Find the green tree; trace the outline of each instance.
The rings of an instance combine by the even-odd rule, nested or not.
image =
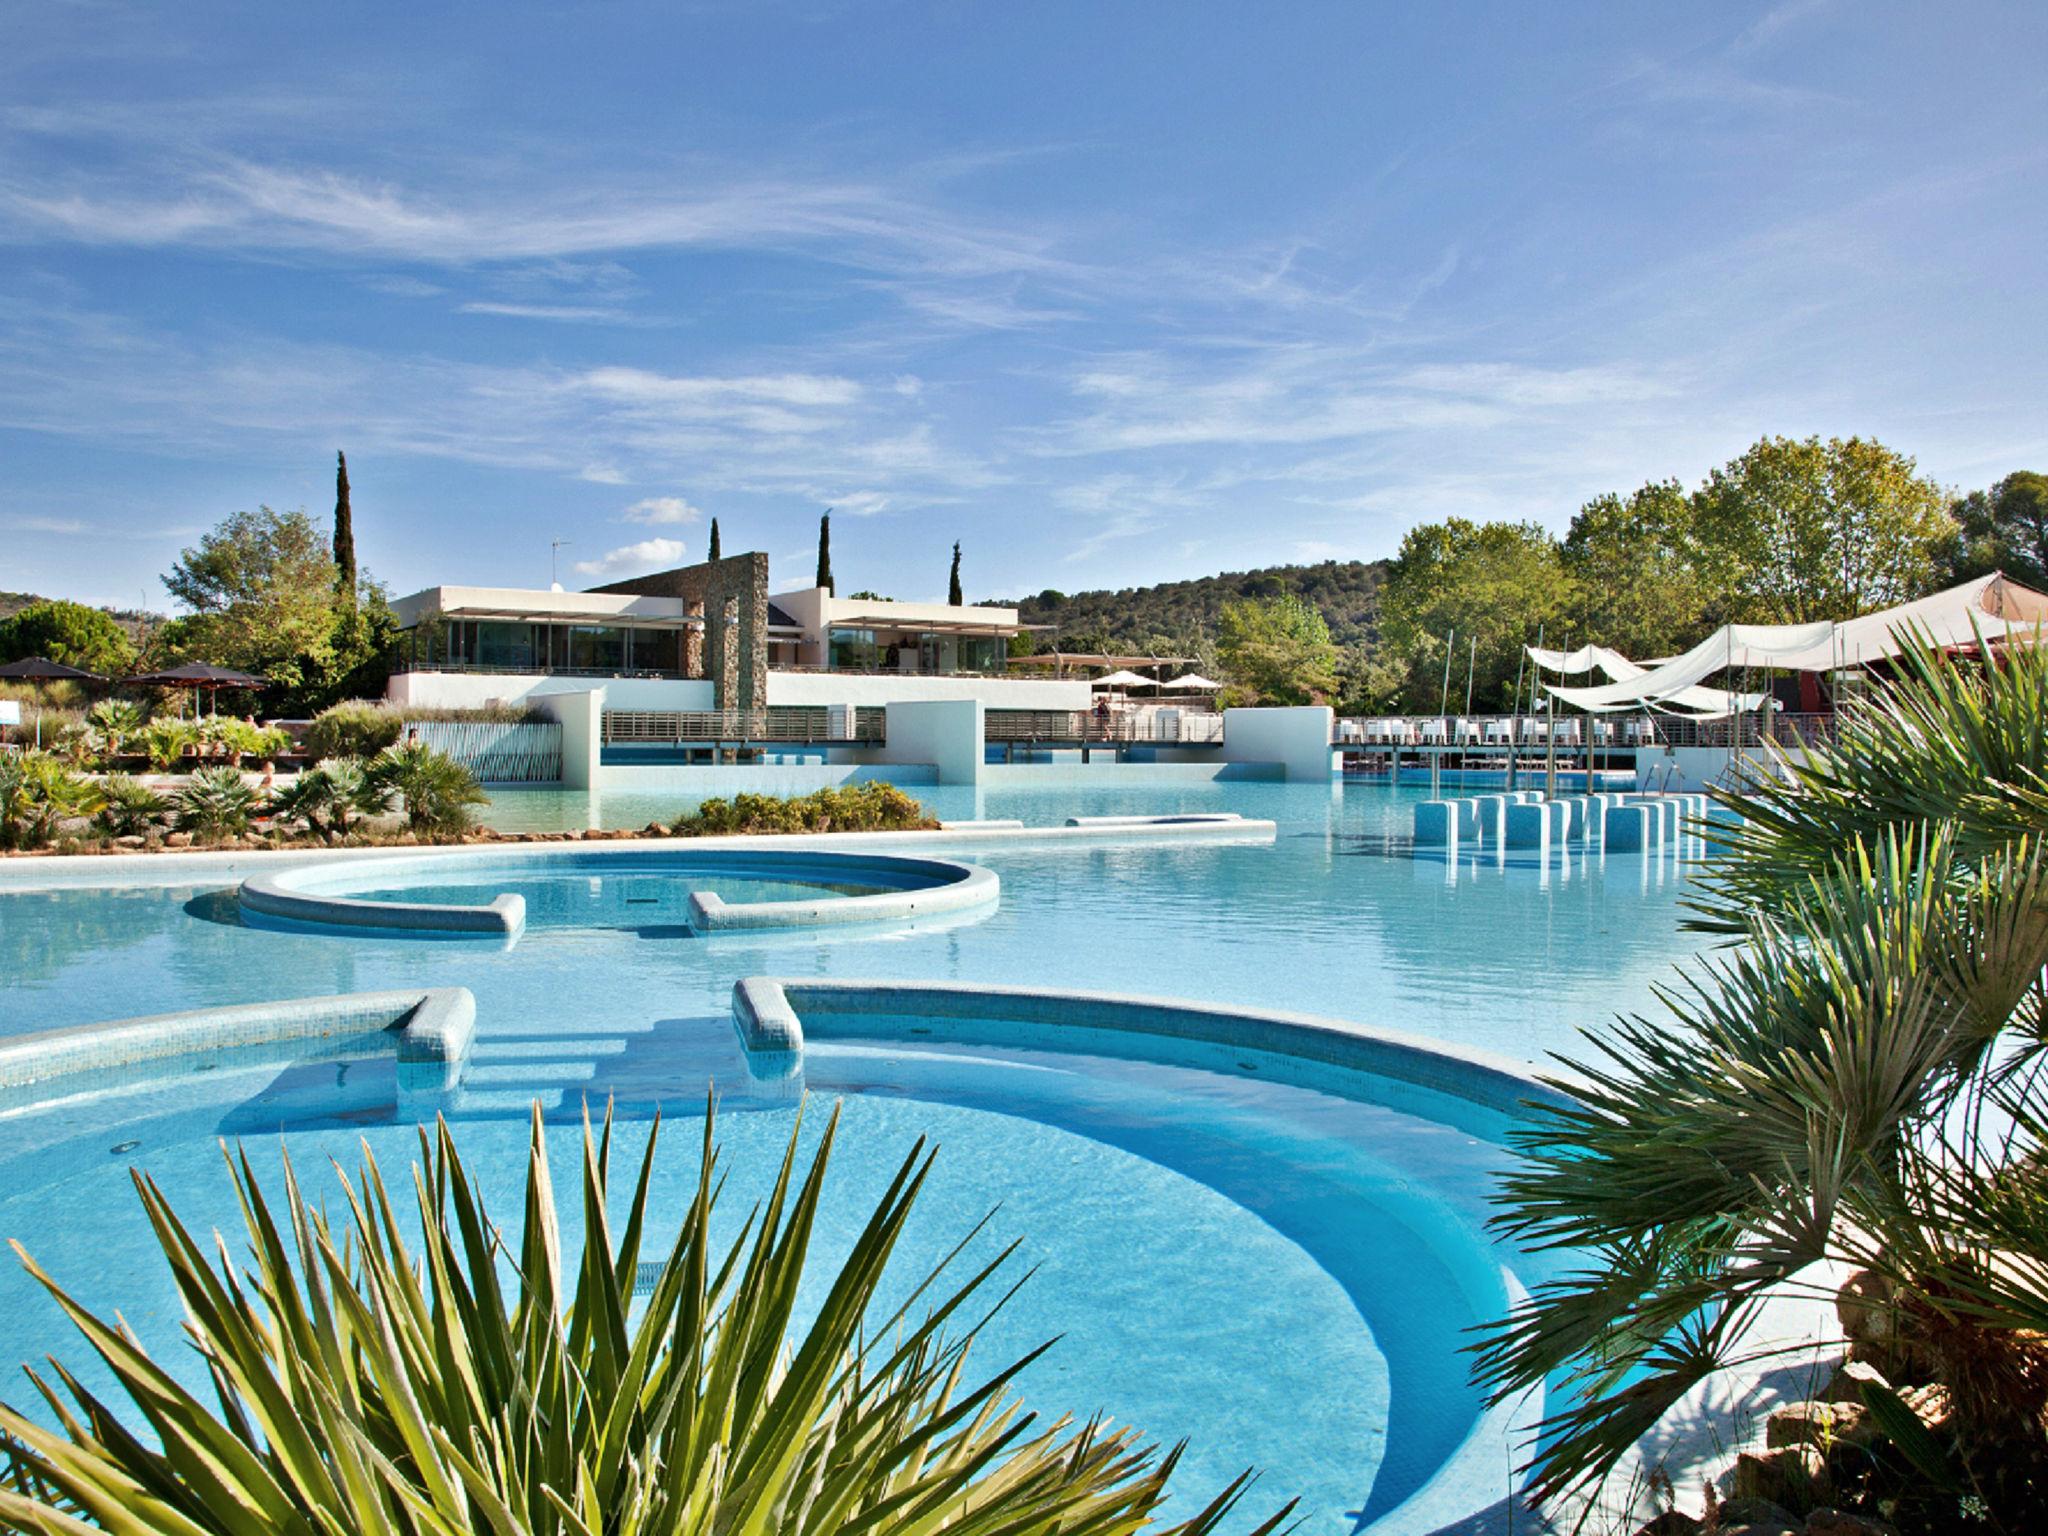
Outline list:
[[[1953,579],[1963,580],[2001,570],[2026,585],[2048,589],[2048,475],[2023,470],[2009,475],[1987,490],[1975,491],[1955,503],[1952,512],[1958,526],[1957,545],[1952,561]]]
[[[821,516],[817,565],[815,585],[831,593],[835,587],[831,563],[830,544],[830,510]]]
[[[948,603],[953,606],[961,606],[964,601],[961,580],[961,544],[956,540],[953,546],[950,572],[949,576]]]
[[[1840,619],[1922,595],[1941,580],[1954,547],[1955,525],[1942,487],[1918,474],[1914,461],[1872,440],[1767,438],[1712,474],[1695,499],[1702,554],[1710,567],[1726,573],[1736,620],[1788,623]]]
[[[338,572],[325,534],[302,510],[280,514],[267,508],[233,514],[182,555],[163,583],[191,612],[166,624],[151,639],[157,661],[197,660],[234,667],[270,678],[275,690],[265,695],[265,705],[282,713],[316,711],[341,696],[382,692],[382,658],[397,630],[382,588],[359,572],[355,604],[343,604],[337,595]]]
[[[1557,542],[1536,523],[1474,523],[1460,518],[1417,527],[1406,536],[1381,593],[1380,636],[1406,673],[1405,703],[1412,709],[1432,713],[1440,707],[1444,690],[1446,643],[1450,645],[1451,704],[1461,708],[1468,689],[1476,709],[1510,708],[1523,645],[1535,642],[1540,631],[1553,647],[1566,639],[1566,623],[1574,608],[1573,587]]]
[[[1291,594],[1275,598],[1233,601],[1225,605],[1220,616],[1217,645],[1219,661],[1231,680],[1256,704],[1297,705],[1323,701],[1336,692],[1339,684],[1339,655],[1326,621],[1317,610]]]
[[[1574,518],[1562,546],[1563,567],[1573,584],[1572,633],[1636,659],[1667,655],[1689,648],[1715,625],[1720,597],[1699,547],[1694,504],[1675,480],[1649,483],[1626,497],[1608,493],[1585,504]]]
[[[717,518],[713,517],[710,523],[706,557],[708,562],[715,562],[721,558],[721,549],[719,525]]]
[[[337,494],[332,537],[333,559],[336,567],[335,592],[345,606],[354,607],[357,599],[357,563],[353,535],[352,512],[345,454],[337,451]]]
[[[35,655],[100,674],[111,675],[131,671],[138,651],[129,634],[104,611],[66,600],[41,600],[0,621],[0,663]]]

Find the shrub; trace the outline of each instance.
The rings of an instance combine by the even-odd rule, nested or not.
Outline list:
[[[282,822],[301,824],[324,841],[331,843],[350,834],[352,817],[375,814],[387,808],[391,792],[375,781],[359,759],[334,757],[304,772],[291,784],[276,791],[270,803],[271,814]]]
[[[800,798],[743,793],[730,799],[708,798],[691,814],[675,823],[675,833],[686,836],[912,830],[937,827],[920,802],[888,782],[873,782],[819,790]]]
[[[262,727],[243,719],[228,717],[208,722],[207,739],[218,744],[230,761],[239,762],[245,758],[268,760],[288,750],[291,744],[290,733],[276,727]]]
[[[642,1251],[659,1136],[652,1132],[617,1228],[606,1217],[611,1126],[583,1138],[581,1254],[565,1253],[536,1105],[518,1251],[486,1210],[445,1122],[420,1130],[417,1255],[373,1157],[347,1186],[345,1223],[304,1197],[289,1162],[276,1214],[246,1155],[228,1156],[251,1251],[212,1260],[147,1174],[133,1176],[216,1389],[203,1400],[23,1257],[149,1421],[126,1428],[72,1370],[57,1369],[80,1408],[57,1410],[55,1431],[10,1410],[0,1414],[15,1464],[0,1504],[7,1526],[34,1530],[480,1532],[527,1536],[638,1532],[1010,1536],[1130,1536],[1152,1530],[1177,1459],[1094,1420],[1033,1426],[1012,1386],[1043,1345],[976,1381],[965,1363],[976,1332],[948,1336],[948,1320],[980,1310],[1003,1259],[950,1280],[943,1262],[914,1289],[895,1284],[889,1264],[933,1161],[922,1140],[910,1150],[835,1274],[805,1274],[837,1117],[804,1170],[793,1128],[767,1205],[722,1249],[712,1230],[722,1173],[707,1112],[699,1177],[664,1258]],[[1206,1536],[1229,1514],[1249,1474],[1160,1536]]]
[[[92,815],[100,806],[99,786],[76,773],[50,754],[33,751],[0,755],[0,848],[17,849],[46,847],[64,821]]]
[[[368,760],[397,743],[402,730],[402,720],[396,712],[365,701],[347,701],[331,706],[316,717],[305,731],[304,742],[307,753],[317,760],[332,757],[352,757]]]
[[[140,744],[150,766],[157,771],[169,771],[179,763],[187,747],[196,745],[199,739],[198,728],[190,721],[178,717],[159,716],[150,720],[140,733]]]
[[[475,808],[489,803],[488,797],[468,767],[419,741],[390,746],[373,760],[368,771],[370,781],[388,797],[395,794],[402,799],[409,830],[422,837],[447,837],[460,835],[475,825]]]
[[[169,807],[167,802],[147,786],[127,775],[115,774],[102,779],[98,787],[102,802],[96,818],[101,830],[112,836],[146,835],[154,831]]]
[[[226,764],[199,768],[180,789],[177,798],[177,820],[179,829],[203,838],[220,839],[243,834],[260,808],[261,794],[248,784],[239,770]]]

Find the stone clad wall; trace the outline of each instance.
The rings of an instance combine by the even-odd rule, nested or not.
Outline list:
[[[689,674],[710,679],[714,686],[714,708],[750,711],[765,709],[767,702],[768,555],[756,551],[595,587],[594,592],[681,598],[689,612],[705,620],[701,642],[693,639],[688,646]]]

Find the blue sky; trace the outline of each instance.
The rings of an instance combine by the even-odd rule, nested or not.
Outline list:
[[[832,504],[839,586],[935,597],[957,537],[970,597],[1148,582],[1277,562],[1391,554],[1407,526],[1451,514],[1564,522],[1585,498],[1671,474],[1692,481],[1766,432],[1877,435],[1963,488],[2047,462],[2048,6],[1955,4],[1608,5],[655,3],[146,7],[56,0],[10,7],[0,25],[0,587],[163,607],[157,576],[195,534],[237,507],[331,507],[333,450],[349,451],[361,558],[400,593],[438,580],[544,584],[557,537],[567,584],[699,557],[714,513],[727,550],[768,550],[779,586],[808,579],[818,511]]]

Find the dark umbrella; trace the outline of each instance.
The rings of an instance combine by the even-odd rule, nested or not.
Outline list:
[[[267,679],[233,669],[198,663],[188,663],[154,672],[122,679],[123,686],[151,686],[209,691],[215,695],[215,710],[217,714],[217,693],[222,688],[262,689],[270,686]]]
[[[104,683],[106,678],[47,658],[31,656],[0,666],[0,678],[42,682],[55,681],[72,681],[88,683]],[[36,717],[36,744],[41,747],[41,712]]]
[[[40,681],[72,681],[101,683],[107,680],[96,674],[42,657],[31,656],[0,666],[0,678]]]

